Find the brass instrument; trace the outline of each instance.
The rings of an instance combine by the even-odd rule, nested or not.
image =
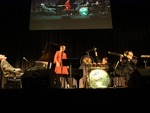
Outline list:
[[[108,53],[114,55],[118,56],[122,56],[122,54],[110,51],[108,51]]]
[[[135,58],[139,58],[136,56],[134,56],[132,51],[125,51],[124,53],[124,57],[127,57],[129,55]]]
[[[127,56],[129,52],[130,51],[125,51],[123,55],[126,57],[127,57]]]
[[[126,51],[122,54],[110,51],[108,51],[108,53],[114,55],[118,56],[127,57],[128,54],[129,56],[129,54],[133,56],[131,57],[137,58],[138,58],[138,57],[131,54],[129,53],[132,51]]]

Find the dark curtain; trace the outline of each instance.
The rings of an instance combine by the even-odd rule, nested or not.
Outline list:
[[[43,31],[29,31],[30,4],[31,6],[30,0],[14,0],[16,1],[4,0],[2,4],[1,8],[3,8],[1,25],[2,29],[1,39],[0,44],[0,53],[5,54],[8,58],[8,59],[14,66],[18,67],[22,67],[24,62],[21,58],[26,57],[29,61],[29,66],[32,66],[34,63],[34,61],[40,59],[43,50],[47,42],[58,44],[65,44],[67,48],[66,52],[67,52],[68,57],[73,58],[80,58],[85,55],[87,50],[91,49],[95,46],[101,59],[104,56],[108,56],[112,62],[116,62],[118,58],[117,56],[109,55],[107,51],[112,51],[122,53],[126,50],[132,50],[136,56],[140,57],[140,55],[145,54],[150,54],[150,50],[149,46],[150,40],[150,25],[148,12],[149,10],[149,3],[145,0],[140,1],[132,0],[127,0],[123,1],[117,0],[110,0],[112,13],[113,29],[102,29],[80,30],[55,30],[47,31],[49,30]]]

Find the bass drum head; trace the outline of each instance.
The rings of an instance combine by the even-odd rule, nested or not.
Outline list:
[[[107,88],[109,86],[110,82],[110,78],[108,73],[104,70],[98,69],[93,69],[95,70],[91,70],[91,72],[90,72],[88,77],[87,80],[90,87],[95,89],[96,88]]]

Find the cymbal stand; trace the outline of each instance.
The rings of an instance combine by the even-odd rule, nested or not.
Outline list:
[[[119,60],[118,60],[114,68],[114,73],[113,71],[114,79],[114,87],[117,87],[115,83],[116,83],[115,76],[116,78],[115,73],[117,68],[120,62]],[[118,78],[118,82],[119,84],[119,80]]]
[[[90,85],[91,79],[90,81],[91,78],[89,74],[91,73],[89,73],[90,69],[90,66],[88,64],[86,68],[87,74],[86,80],[87,88],[90,88],[91,84]]]
[[[86,88],[89,88],[90,86],[90,81],[89,70],[89,66],[88,63],[85,67],[86,77]],[[90,57],[89,52],[86,52],[88,57]],[[89,83],[88,80],[87,79],[89,79]]]
[[[90,69],[90,64],[86,64],[88,65],[85,65],[86,78],[86,88],[90,88],[90,77],[89,73]],[[90,57],[89,52],[86,52],[88,57]],[[91,51],[91,50],[90,49],[90,51]]]
[[[69,69],[71,81],[70,87],[72,88],[73,84],[73,80],[72,73],[72,64],[70,63]]]

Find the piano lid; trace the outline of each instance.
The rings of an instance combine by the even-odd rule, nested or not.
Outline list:
[[[141,55],[141,58],[150,58],[150,55]]]
[[[48,61],[53,61],[54,57],[56,51],[59,50],[59,44],[51,43],[48,42],[45,46],[44,50],[42,51],[42,55],[40,59],[40,61],[45,61],[50,62]]]

